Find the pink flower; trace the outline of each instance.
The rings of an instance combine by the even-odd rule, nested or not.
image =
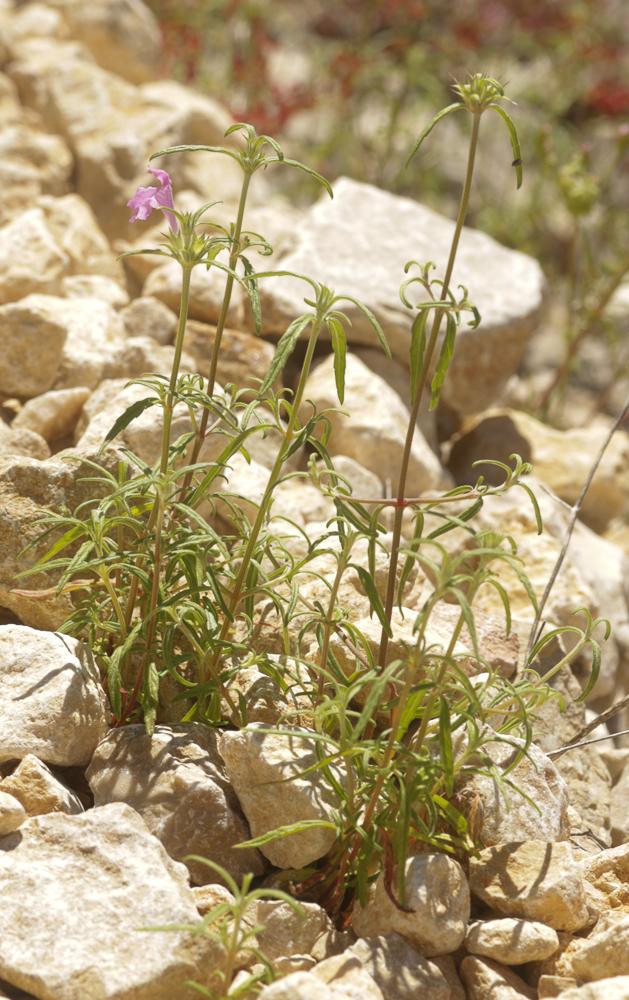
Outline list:
[[[156,177],[160,186],[139,187],[134,196],[126,203],[133,211],[129,222],[143,221],[147,220],[154,209],[161,207],[174,208],[172,182],[168,173],[164,170],[148,166],[148,171]],[[171,212],[164,212],[173,232],[177,232],[179,227],[176,217]]]

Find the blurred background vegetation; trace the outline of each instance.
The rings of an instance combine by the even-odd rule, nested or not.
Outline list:
[[[555,289],[556,329],[561,329],[560,384],[568,374],[580,374],[600,398],[601,408],[613,407],[616,387],[629,376],[629,325],[629,2],[623,0],[334,0],[148,0],[160,22],[164,39],[164,72],[217,98],[233,115],[280,139],[287,151],[333,179],[344,174],[413,197],[446,214],[454,214],[467,147],[464,116],[449,117],[408,171],[402,166],[417,134],[437,109],[452,101],[451,82],[479,69],[501,80],[519,107],[512,109],[521,135],[526,183],[519,193],[505,165],[512,153],[498,123],[486,121],[469,220],[504,243],[537,256]],[[546,407],[543,388],[538,403]],[[299,199],[299,188],[288,193]]]

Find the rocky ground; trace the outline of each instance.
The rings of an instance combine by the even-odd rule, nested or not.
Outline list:
[[[47,4],[0,1],[0,408],[0,997],[53,1000],[168,1000],[192,995],[184,981],[208,982],[222,957],[219,944],[185,930],[230,893],[193,854],[211,858],[239,879],[308,864],[330,850],[329,829],[316,829],[245,851],[234,846],[279,825],[328,815],[333,806],[313,775],[269,785],[306,769],[314,758],[312,745],[269,732],[278,716],[280,692],[256,675],[241,682],[257,725],[245,732],[216,733],[197,723],[159,725],[152,739],[139,724],[110,730],[108,705],[87,649],[57,630],[69,611],[44,572],[22,586],[15,575],[39,554],[19,555],[36,533],[39,507],[75,506],[90,493],[83,476],[110,425],[138,390],[125,382],[147,371],[170,372],[179,292],[178,269],[158,258],[116,258],[126,247],[154,245],[160,226],[141,233],[128,224],[127,199],[146,178],[146,159],[156,149],[178,143],[219,143],[230,120],[220,105],[175,83],[156,79],[160,34],[140,0],[48,0]],[[604,648],[601,676],[586,708],[577,702],[581,664],[556,676],[568,709],[548,703],[536,724],[534,745],[513,776],[528,797],[504,802],[488,779],[478,779],[474,792],[482,804],[478,852],[466,869],[445,855],[419,854],[408,860],[408,913],[393,906],[380,880],[342,933],[313,902],[298,915],[284,901],[258,901],[246,917],[280,978],[261,992],[262,1000],[459,1000],[519,1000],[536,997],[588,1000],[629,999],[629,750],[621,738],[572,750],[553,761],[547,754],[571,741],[591,717],[627,695],[629,619],[626,571],[629,542],[629,437],[620,429],[611,442],[587,498],[546,615],[563,626],[578,606],[610,619],[614,634]],[[584,426],[556,430],[518,409],[543,335],[546,288],[538,263],[476,231],[464,231],[457,274],[482,314],[482,326],[461,332],[438,424],[428,412],[422,414],[408,474],[411,494],[475,480],[472,461],[518,453],[533,463],[545,529],[539,537],[526,498],[498,497],[480,516],[515,537],[539,597],[561,548],[570,510],[612,420],[601,415]],[[405,261],[446,256],[453,223],[416,203],[344,177],[334,185],[335,196],[298,211],[270,189],[264,175],[254,181],[247,225],[274,244],[276,266],[306,273],[366,302],[381,320],[395,357],[384,361],[358,311],[353,315],[344,414],[332,415],[331,453],[360,496],[382,496],[396,477],[408,418],[408,318],[397,293]],[[267,372],[274,341],[303,304],[292,280],[282,278],[263,287],[264,337],[258,339],[247,304],[234,294],[218,379],[243,385]],[[180,208],[220,198],[225,219],[232,216],[240,182],[225,161],[185,154],[169,163]],[[505,574],[517,628],[506,638],[497,596],[479,602],[479,629],[486,657],[508,677],[515,672],[532,612],[518,581]],[[183,366],[204,373],[222,296],[216,273],[195,270]],[[315,534],[334,511],[328,498],[306,479],[283,485],[273,507]],[[229,486],[254,501],[260,497],[274,453],[263,441],[249,463],[233,461]],[[161,432],[150,410],[124,431],[124,443],[148,462],[156,459]],[[336,404],[332,357],[323,351],[306,392],[319,408]],[[361,622],[369,608],[356,577],[343,597]],[[403,643],[408,619],[395,622],[394,642]],[[245,954],[236,964],[240,976],[256,959]],[[410,591],[407,606],[416,612],[422,595]],[[616,730],[629,726],[627,712],[612,720]],[[431,621],[442,640],[449,622]]]

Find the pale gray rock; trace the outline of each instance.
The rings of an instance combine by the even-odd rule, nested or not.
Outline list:
[[[217,378],[221,385],[232,383],[239,388],[249,387],[253,390],[257,390],[258,380],[265,377],[275,354],[273,345],[262,339],[249,333],[235,329],[225,328],[222,335],[217,367]],[[184,340],[184,351],[193,359],[195,370],[207,378],[216,335],[216,326],[194,320],[190,320],[187,325]]]
[[[571,977],[544,974],[539,977],[537,985],[539,1000],[546,1000],[546,998],[555,998],[560,996],[567,990],[577,986],[577,981]]]
[[[466,988],[468,1000],[532,1000],[537,996],[536,992],[519,976],[508,968],[490,960],[469,956],[463,959],[460,968],[460,973]]]
[[[72,511],[81,503],[98,495],[94,481],[86,482],[84,478],[93,476],[93,469],[82,458],[67,452],[67,460],[62,462],[55,458],[45,461],[0,455],[0,605],[14,613],[23,624],[46,630],[57,630],[71,613],[72,606],[68,595],[56,595],[54,588],[56,577],[48,571],[41,571],[22,581],[17,578],[19,573],[32,567],[50,548],[50,539],[42,540],[42,509],[58,509],[64,506]],[[95,451],[85,457],[95,460]]]
[[[629,768],[625,768],[619,780],[611,790],[611,838],[613,846],[626,845],[629,841]]]
[[[18,829],[27,818],[27,814],[21,802],[6,790],[0,788],[0,838],[13,832]]]
[[[3,348],[0,358],[0,392],[6,396],[14,396],[27,399],[41,394],[52,388],[60,367],[63,349],[69,332],[60,314],[52,314],[48,308],[50,296],[30,295],[20,301],[0,306],[0,338]]]
[[[220,739],[219,746],[230,782],[233,786],[255,839],[280,827],[308,820],[331,822],[333,812],[339,805],[335,791],[318,769],[300,778],[300,773],[316,763],[318,745],[307,730],[288,729],[281,736],[272,732],[269,726],[255,724],[245,731],[224,733]],[[336,829],[316,826],[290,836],[275,839],[262,846],[261,851],[277,868],[300,868],[324,856],[336,841]],[[344,781],[344,775],[339,771],[337,780]]]
[[[521,411],[506,409],[494,409],[466,421],[452,447],[448,466],[458,482],[469,482],[475,475],[472,462],[489,457],[508,463],[510,453],[516,452],[533,464],[535,475],[566,503],[573,504],[579,495],[593,463],[610,429],[603,424],[565,430],[558,430]],[[580,517],[595,530],[602,532],[613,517],[625,516],[629,510],[629,436],[624,430],[618,430],[607,447],[584,501]],[[488,468],[486,474],[488,481],[492,482],[503,475]]]
[[[44,460],[50,457],[50,450],[47,443],[41,435],[26,428],[15,427],[15,420],[9,430],[4,423],[0,422],[0,455],[11,456],[21,456]]]
[[[201,936],[193,937],[182,930],[149,931],[142,928],[167,925],[192,925],[199,921],[184,867],[172,861],[135,811],[120,803],[73,816],[54,814],[28,819],[17,832],[0,840],[0,977],[15,987],[25,989],[43,1000],[85,1000],[86,996],[109,1000],[171,1000],[175,996],[184,1000],[197,995],[183,986],[187,979],[206,980],[218,956],[216,946]]]
[[[528,840],[483,849],[470,862],[469,880],[472,893],[498,913],[543,922],[556,930],[577,931],[594,922],[588,910],[583,877],[576,860],[572,846],[566,842],[554,843],[538,840]]]
[[[571,956],[571,963],[574,975],[580,981],[591,981],[626,975],[629,968],[629,911],[611,911],[602,915],[587,938],[580,940]]]
[[[44,305],[47,315],[56,319],[65,327],[67,335],[64,342],[54,388],[58,390],[80,387],[94,389],[106,376],[127,374],[115,369],[119,356],[125,345],[122,324],[119,315],[111,305],[101,299],[89,298],[66,299],[48,296]]]
[[[357,963],[347,970],[346,974],[326,984],[316,972],[302,971],[294,972],[264,988],[259,995],[260,1000],[383,1000],[383,994],[370,976]]]
[[[0,229],[0,304],[6,304],[37,292],[51,292],[57,289],[64,273],[70,268],[70,258],[58,245],[47,225],[42,208],[30,208]]]
[[[12,429],[26,429],[37,433],[49,443],[61,438],[69,437],[73,432],[84,406],[90,395],[90,390],[84,386],[78,386],[68,389],[52,390],[27,401],[15,418],[12,424]]]
[[[331,455],[345,455],[357,461],[396,489],[409,419],[409,410],[395,391],[377,374],[369,368],[355,355],[348,353],[346,361],[346,386],[344,403],[340,408],[336,391],[332,354],[319,364],[310,375],[305,392],[304,417],[311,414],[310,400],[320,410],[335,407],[338,412],[328,412],[331,432],[327,447]],[[407,495],[417,495],[425,491],[449,486],[450,481],[437,458],[418,428],[415,435],[410,458],[407,486]]]
[[[23,120],[10,124],[3,113],[3,121],[7,123],[0,133],[0,179],[3,195],[0,211],[0,226],[9,221],[13,217],[19,215],[23,220],[26,206],[33,206],[43,193],[59,196],[68,193],[73,163],[70,151],[61,137],[40,131]]]
[[[611,740],[607,743],[601,744],[599,748],[599,753],[601,758],[608,770],[613,785],[619,780],[629,763],[629,747],[615,747]]]
[[[124,290],[123,267],[116,257],[103,230],[98,223],[95,213],[85,199],[78,194],[73,193],[62,197],[42,196],[38,202],[44,213],[46,223],[58,245],[69,258],[69,275],[76,275],[84,278],[91,275],[101,279],[107,277],[116,282]]]
[[[331,951],[334,938],[338,935],[325,911],[317,904],[300,902],[298,911],[285,902],[278,900],[257,900],[252,915],[253,922],[262,928],[256,936],[259,945],[264,955],[273,963],[277,959],[294,955],[311,955],[316,960],[326,958]]]
[[[556,931],[548,925],[539,922],[507,917],[500,919],[477,920],[469,925],[465,938],[465,948],[470,954],[487,957],[505,965],[518,965],[531,961],[538,961],[550,957],[559,947],[559,939]]]
[[[50,0],[50,6],[59,12],[72,37],[85,45],[97,63],[109,71],[135,83],[142,82],[155,76],[158,72],[162,41],[158,22],[148,6],[140,0],[93,0],[88,4],[75,0]]]
[[[369,499],[376,499],[383,496],[383,484],[380,476],[368,469],[361,463],[349,456],[336,454],[334,458],[334,470],[348,483],[341,482],[338,487],[338,492],[345,492],[349,489],[354,496]],[[328,480],[323,463],[318,463],[317,467],[328,484]]]
[[[225,284],[225,273],[217,268],[195,267],[192,274],[189,305],[189,318],[207,323],[216,323],[220,314]],[[143,286],[142,295],[156,298],[172,309],[178,309],[181,293],[181,267],[175,260],[168,260],[151,272]],[[238,328],[242,325],[244,314],[243,294],[240,286],[235,283],[227,318],[228,325]]]
[[[0,625],[0,761],[23,758],[28,754],[34,754],[48,763],[68,766],[87,764],[96,745],[107,730],[108,706],[91,653],[87,647],[74,638],[50,632],[43,632],[21,625]]]
[[[152,296],[142,296],[133,300],[121,313],[125,331],[128,337],[147,336],[165,346],[174,340],[177,326],[177,315],[160,300]]]
[[[344,956],[340,956],[326,961],[338,962],[345,956],[358,958],[364,968],[375,981],[381,990],[385,1000],[417,1000],[417,997],[425,996],[435,1000],[450,1000],[451,992],[447,980],[436,963],[425,958],[401,937],[397,933],[388,935],[361,939],[344,952]]]
[[[609,911],[618,909],[629,912],[629,843],[609,849],[600,851],[584,859],[581,865],[588,906],[591,912],[598,917]]]
[[[61,288],[63,295],[68,298],[94,298],[101,299],[116,309],[121,309],[129,304],[129,295],[125,288],[117,281],[107,275],[91,274],[73,274],[63,278]]]
[[[463,942],[470,913],[470,895],[466,877],[459,863],[444,854],[420,854],[408,858],[406,864],[406,897],[402,902],[411,912],[400,910],[388,896],[383,873],[379,876],[371,891],[365,906],[355,905],[352,917],[352,928],[359,937],[367,938],[396,933],[405,939],[426,957],[451,953],[457,950]]]
[[[513,784],[505,794],[494,777],[478,771],[459,788],[459,795],[474,809],[474,827],[480,843],[486,847],[522,840],[542,839],[548,841],[562,841],[568,838],[570,831],[568,816],[569,799],[566,784],[554,764],[535,744],[531,744],[519,761],[509,772],[509,779]],[[487,755],[490,764],[502,771],[513,763],[525,743],[514,736],[510,741],[513,746],[497,741],[484,744],[480,755]]]
[[[32,754],[27,754],[10,775],[0,782],[0,790],[11,794],[22,804],[28,816],[42,815],[53,812],[59,812],[71,815],[82,813],[84,809],[78,795],[61,782],[39,758]]]
[[[238,882],[248,871],[259,875],[265,868],[257,851],[235,849],[235,845],[249,839],[249,830],[223,769],[217,747],[217,733],[197,723],[185,723],[173,727],[157,726],[151,737],[140,723],[112,730],[96,749],[86,773],[97,805],[113,802],[125,802],[138,811],[153,834],[158,837],[171,857],[180,860],[191,854],[206,857],[225,868]],[[216,872],[198,861],[184,861],[194,883],[216,882]]]
[[[629,1000],[629,975],[624,974],[613,977],[602,979],[596,982],[588,983],[581,986],[573,986],[557,994],[558,1000]]]
[[[145,171],[150,153],[170,145],[185,143],[220,143],[230,119],[220,106],[180,85],[168,83],[137,87],[97,65],[78,42],[33,37],[21,43],[10,64],[10,74],[25,105],[39,112],[51,129],[65,138],[75,158],[77,192],[90,204],[105,232],[117,238],[138,237],[138,228],[129,224],[129,210],[126,204],[135,187],[150,184],[151,178]],[[181,164],[169,163],[176,191],[180,191],[185,157]],[[222,198],[220,170],[224,169],[221,156],[217,182],[212,189],[205,186],[205,176],[201,177],[204,195],[211,189],[215,198]]]
[[[345,177],[335,182],[333,202],[325,194],[302,219],[295,248],[279,258],[278,267],[310,275],[340,293],[351,294],[371,308],[383,325],[395,356],[407,364],[413,314],[402,306],[398,293],[408,260],[435,261],[441,275],[449,251],[454,223],[408,198],[399,197]],[[483,322],[476,331],[462,325],[444,397],[459,412],[477,412],[487,406],[519,364],[527,341],[538,325],[544,279],[537,262],[523,254],[505,249],[484,233],[466,228],[462,235],[453,281],[467,286],[471,301],[479,308]],[[264,315],[268,331],[281,332],[295,315],[303,311],[304,282],[282,277],[262,287]],[[353,322],[348,334],[354,344],[375,345],[375,335],[362,315],[352,304],[342,305]]]

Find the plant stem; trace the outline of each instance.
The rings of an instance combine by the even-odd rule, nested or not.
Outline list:
[[[227,321],[235,277],[231,273],[227,275],[221,309],[217,323],[206,388],[206,394],[210,397],[214,394],[219,356],[222,338]],[[237,264],[240,251],[240,241],[248,192],[252,174],[245,171],[242,185],[237,215],[233,233],[229,264],[230,271],[234,271]],[[188,465],[193,465],[198,459],[206,435],[209,418],[209,409],[204,408],[197,434],[192,445],[188,461]],[[184,479],[183,488],[184,492],[189,488],[193,473],[189,472]]]
[[[228,608],[228,613],[225,617],[217,641],[217,648],[210,662],[209,669],[210,674],[214,672],[221,652],[221,645],[226,639],[241,601],[245,582],[262,528],[269,511],[273,496],[273,492],[278,481],[296,430],[298,416],[323,319],[318,314],[313,322],[299,381],[295,394],[288,423],[257,512],[231,593]]]
[[[385,619],[390,628],[395,593],[396,579],[403,518],[405,491],[411,452],[419,410],[427,380],[431,361],[436,347],[443,311],[439,309],[435,311],[420,379],[410,415],[400,471],[397,493],[397,504],[395,512],[385,607]],[[441,293],[440,302],[447,298],[459,243],[469,203],[480,124],[480,111],[473,114],[473,122],[468,155],[466,173]],[[385,668],[389,640],[387,627],[382,628],[378,659],[381,668]]]
[[[175,349],[168,391],[164,402],[161,450],[157,496],[147,523],[147,535],[155,531],[152,578],[147,619],[148,624],[143,657],[137,672],[133,689],[123,708],[121,722],[126,719],[135,706],[144,677],[155,632],[155,622],[159,591],[159,580],[161,569],[161,540],[165,511],[165,502],[163,492],[165,485],[163,481],[168,469],[170,438],[176,391],[188,313],[192,265],[182,263],[182,283],[179,314],[175,343]],[[139,582],[138,577],[134,575],[131,582],[127,602],[125,618],[127,630],[130,626],[137,598]]]

